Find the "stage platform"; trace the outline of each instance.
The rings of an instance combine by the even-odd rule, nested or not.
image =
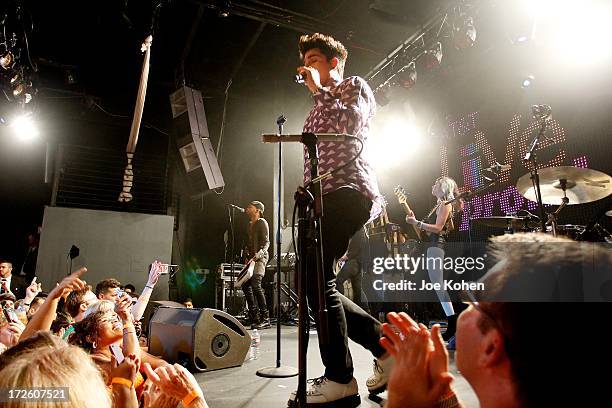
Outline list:
[[[207,401],[211,408],[235,408],[244,407],[254,408],[259,407],[264,408],[285,407],[290,393],[297,387],[297,377],[281,379],[271,379],[258,377],[255,372],[261,368],[276,365],[276,327],[261,331],[261,342],[259,358],[255,360],[245,362],[241,367],[232,368],[197,374],[195,376],[201,385]],[[371,375],[373,358],[369,351],[351,341],[350,346],[355,368],[355,377],[358,381],[362,402],[360,407],[379,407],[379,404],[369,400],[365,380]],[[297,367],[297,327],[282,327],[282,364]],[[479,406],[476,397],[468,383],[457,371],[452,353],[451,358],[451,372],[456,378],[454,385],[459,397],[466,407],[475,408]],[[308,378],[323,375],[323,367],[318,350],[318,344],[316,332],[312,332],[310,337],[308,359]],[[386,392],[379,395],[386,399]]]

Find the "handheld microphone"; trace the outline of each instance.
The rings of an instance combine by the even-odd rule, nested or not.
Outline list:
[[[295,83],[299,84],[303,84],[307,78],[306,75],[302,74],[295,74],[293,78]]]
[[[237,210],[240,212],[244,213],[245,211],[245,209],[241,207],[237,206],[233,204],[229,204],[228,206]]]

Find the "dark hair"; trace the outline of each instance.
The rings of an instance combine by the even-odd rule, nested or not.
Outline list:
[[[192,299],[191,298],[187,298],[182,302],[184,303],[188,302],[192,302],[193,303]]]
[[[480,301],[477,307],[483,310],[477,325],[485,333],[496,328],[503,337],[505,352],[510,363],[512,379],[522,407],[565,406],[574,398],[583,398],[583,390],[574,386],[575,376],[567,376],[560,372],[554,373],[552,381],[541,381],[549,377],[559,363],[577,373],[587,373],[590,359],[583,353],[568,353],[568,347],[580,347],[591,341],[585,333],[586,328],[594,328],[607,318],[599,315],[608,312],[597,303],[583,302],[582,287],[558,288],[545,288],[535,285],[549,275],[563,273],[567,275],[575,270],[587,272],[608,271],[612,268],[612,254],[608,248],[590,243],[587,250],[582,242],[575,242],[566,238],[537,233],[521,233],[492,237],[491,253],[495,259],[504,261],[498,270],[481,280],[490,293],[489,301]],[[544,293],[558,293],[559,301],[535,302],[531,286]],[[501,297],[509,289],[513,289],[509,293],[514,295],[514,299]],[[490,301],[504,298],[508,302]],[[559,329],[559,338],[553,336]],[[521,294],[528,297],[520,299]]]
[[[132,284],[127,284],[124,286],[124,290],[128,290],[128,289],[132,291],[133,292],[137,291],[136,290],[135,286]]]
[[[79,322],[73,324],[74,331],[68,339],[69,343],[80,347],[90,353],[92,352],[94,348],[93,343],[97,340],[98,332],[98,326],[101,319],[105,316],[106,312],[99,311],[91,314]]]
[[[70,292],[66,299],[64,306],[64,311],[68,313],[72,318],[76,317],[79,313],[80,306],[82,303],[83,298],[87,292],[93,288],[88,284],[86,287],[80,290]]]
[[[66,313],[57,313],[56,318],[52,323],[51,326],[51,331],[55,334],[60,333],[58,332],[62,329],[68,328],[72,323],[72,321],[71,316]]]
[[[105,293],[109,290],[107,289],[119,288],[121,285],[119,281],[113,278],[109,278],[101,281],[97,284],[95,289],[95,293],[98,298],[101,293]]]
[[[299,44],[300,59],[303,60],[306,52],[312,49],[319,49],[323,55],[325,55],[329,61],[330,60],[335,57],[339,59],[338,70],[341,76],[343,76],[345,63],[348,55],[348,53],[344,45],[339,41],[330,36],[318,33],[315,33],[310,35],[303,35],[300,37]]]
[[[10,259],[6,258],[0,258],[0,263],[7,263],[11,265],[11,267],[13,267],[13,263]]]

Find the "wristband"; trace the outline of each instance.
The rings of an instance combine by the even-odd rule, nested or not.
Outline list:
[[[29,303],[23,302],[23,305],[30,307],[31,306],[31,302]]]
[[[123,330],[130,329],[135,329],[134,325],[132,324],[134,323],[129,322],[123,325]]]
[[[423,221],[418,221],[416,225],[417,225],[417,228],[422,230],[423,228]]]
[[[182,399],[183,408],[190,404],[194,400],[200,396],[199,392],[195,390],[193,391],[192,391],[186,396]]]
[[[119,377],[115,377],[111,379],[111,384],[118,384],[123,385],[129,388],[132,388],[133,384],[134,383],[130,380],[123,378]]]
[[[451,391],[451,392],[446,395],[442,398],[436,403],[436,408],[451,408],[459,406],[459,402],[455,393]]]
[[[154,289],[153,286],[147,285],[145,285],[145,288],[148,288],[152,290]]]

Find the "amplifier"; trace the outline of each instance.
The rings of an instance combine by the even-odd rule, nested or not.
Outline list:
[[[221,263],[217,269],[218,275],[222,280],[226,281],[230,280],[233,274],[235,280],[238,276],[238,275],[245,265],[241,263],[233,263],[233,273],[230,263]]]

